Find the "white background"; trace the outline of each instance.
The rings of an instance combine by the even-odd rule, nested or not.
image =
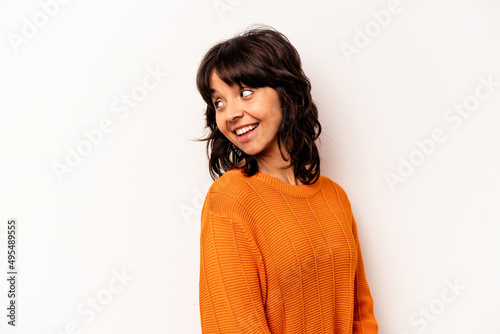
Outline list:
[[[1,278],[6,276],[7,219],[18,219],[18,292],[17,327],[7,326],[7,280],[0,280],[1,332],[11,333],[200,333],[198,298],[200,212],[207,189],[211,185],[204,142],[193,141],[204,136],[204,104],[195,87],[195,75],[203,54],[214,44],[258,23],[271,25],[286,35],[301,54],[305,73],[310,77],[323,128],[320,145],[322,173],[339,183],[348,193],[357,222],[367,276],[381,333],[498,333],[500,258],[499,200],[500,176],[500,121],[500,4],[496,1],[402,1],[394,8],[389,1],[265,1],[261,0],[153,1],[18,1],[1,2],[0,220]],[[385,173],[397,173],[402,159],[414,161],[413,169],[391,187]],[[424,155],[416,142],[429,140],[439,127],[446,140],[428,146]],[[449,108],[479,101],[467,117],[448,112]],[[382,25],[374,18],[389,7],[398,9]],[[142,93],[142,100],[127,108],[123,96]],[[78,148],[85,153],[69,167],[67,153]],[[95,130],[105,120],[113,128],[99,138]],[[481,83],[480,77],[495,81],[490,93]],[[159,71],[158,82],[148,79],[148,68]],[[140,88],[145,77],[154,90]],[[95,133],[95,146],[83,133]],[[68,168],[59,177],[54,165]],[[350,56],[341,50],[346,47],[357,48]],[[118,282],[116,275],[123,272],[128,278]],[[475,99],[476,88],[484,98]],[[459,286],[452,291],[447,284]]]

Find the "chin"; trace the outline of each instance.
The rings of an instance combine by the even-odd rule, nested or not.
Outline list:
[[[250,156],[252,156],[260,153],[261,152],[260,150],[250,149],[248,150],[242,150],[244,153]]]

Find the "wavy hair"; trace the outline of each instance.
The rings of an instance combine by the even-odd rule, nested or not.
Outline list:
[[[199,139],[196,141],[207,141],[207,154],[209,162],[209,171],[213,180],[228,170],[241,167],[244,158],[243,172],[247,176],[253,176],[258,170],[258,154],[250,156],[233,144],[218,128],[216,122],[215,110],[210,91],[210,77],[213,71],[229,86],[244,85],[255,88],[270,87],[277,91],[283,112],[281,125],[278,131],[277,140],[282,159],[289,162],[283,155],[281,144],[287,150],[290,161],[285,169],[293,166],[295,175],[304,184],[316,183],[320,174],[320,158],[315,142],[321,133],[321,125],[318,119],[318,111],[311,95],[311,83],[302,70],[300,56],[285,35],[266,25],[261,25],[212,46],[203,58],[198,70],[196,80],[197,88],[207,105],[205,113],[206,125],[210,132],[206,138]]]

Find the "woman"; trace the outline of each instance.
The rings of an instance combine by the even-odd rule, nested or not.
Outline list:
[[[347,195],[338,184],[320,173],[320,159],[315,142],[321,132],[317,109],[310,92],[311,86],[301,67],[299,54],[284,35],[269,27],[265,26],[252,29],[212,47],[203,58],[197,74],[197,87],[206,104],[206,125],[210,131],[207,146],[211,176],[215,180],[207,193],[201,215],[199,295],[202,333],[378,333],[378,325],[373,312],[373,302],[364,271],[356,224]]]

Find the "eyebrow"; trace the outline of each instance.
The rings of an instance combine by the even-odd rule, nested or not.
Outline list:
[[[218,93],[218,91],[212,88],[210,88],[208,89],[211,96],[212,96],[216,93]],[[249,87],[251,86],[241,85],[243,84],[239,84],[238,85],[240,88]]]
[[[210,98],[213,100],[214,99],[216,94],[218,93],[217,90],[210,88],[209,89]]]

